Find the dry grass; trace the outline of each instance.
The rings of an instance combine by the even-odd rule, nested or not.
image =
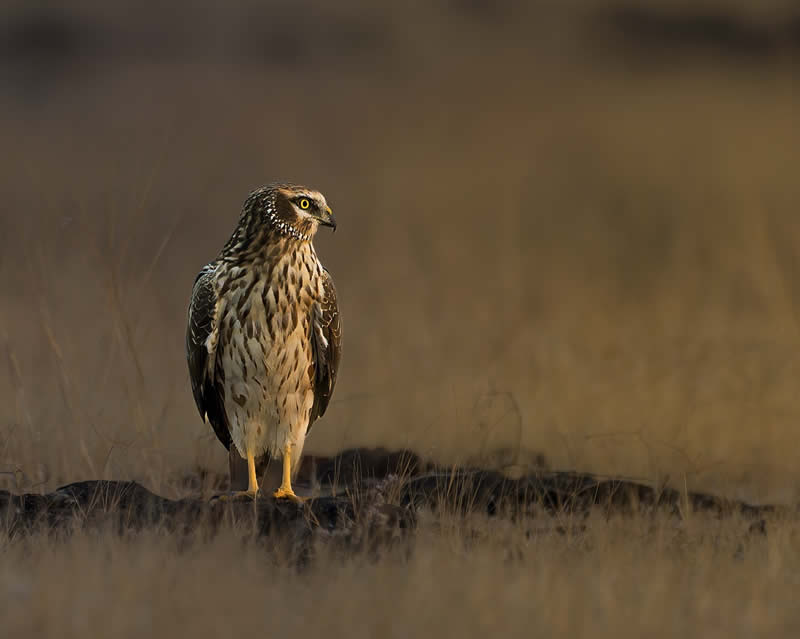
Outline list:
[[[193,276],[227,239],[248,189],[277,177],[318,185],[331,199],[341,229],[316,243],[338,284],[345,325],[344,363],[334,403],[308,440],[307,452],[326,454],[354,445],[410,448],[447,465],[470,458],[520,473],[544,456],[551,467],[624,475],[758,501],[795,502],[800,484],[797,460],[800,245],[796,57],[749,61],[704,53],[667,65],[622,58],[625,50],[586,47],[587,17],[599,4],[586,0],[550,10],[454,18],[444,6],[417,7],[413,21],[350,1],[336,11],[386,44],[363,56],[322,47],[287,65],[218,57],[197,45],[219,20],[200,20],[195,31],[184,13],[165,15],[163,25],[179,24],[191,55],[123,55],[13,74],[3,65],[0,172],[0,359],[0,487],[34,491],[85,478],[137,479],[159,493],[179,494],[175,479],[197,468],[224,469],[222,450],[194,412],[183,357],[184,313]],[[299,575],[235,533],[176,552],[174,541],[158,533],[127,539],[79,534],[64,544],[31,538],[4,549],[0,605],[9,636],[131,635],[174,633],[222,636],[269,629],[336,635],[494,634],[531,628],[543,635],[785,636],[797,629],[798,522],[770,521],[767,537],[749,538],[737,521],[591,519],[583,534],[524,534],[532,522],[462,521],[453,517],[424,525],[410,559],[331,561]],[[88,1],[79,5],[122,26],[153,23]],[[753,19],[778,19],[789,5],[763,2]],[[704,7],[734,7],[746,20],[749,3],[716,1]],[[239,22],[225,22],[226,47]]]
[[[791,636],[800,626],[796,603],[800,562],[797,520],[769,521],[767,535],[746,535],[746,522],[695,517],[680,523],[665,517],[611,518],[593,516],[580,522],[544,518],[513,524],[503,519],[460,518],[430,516],[413,544],[413,553],[393,552],[376,561],[362,555],[343,559],[323,551],[311,570],[295,570],[269,542],[249,542],[246,531],[229,530],[210,541],[178,545],[173,537],[156,532],[123,538],[101,533],[79,533],[64,543],[37,536],[4,547],[4,568],[0,575],[0,605],[6,636],[77,637],[89,634],[112,637],[155,636],[231,637],[260,632],[314,636],[530,636],[679,636],[718,637]]]

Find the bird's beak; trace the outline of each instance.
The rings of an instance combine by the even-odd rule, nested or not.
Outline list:
[[[324,226],[327,226],[332,228],[335,233],[337,225],[336,221],[334,217],[330,208],[326,206],[324,211],[318,216],[319,223]]]

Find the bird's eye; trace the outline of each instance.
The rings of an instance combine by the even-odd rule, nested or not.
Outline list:
[[[310,205],[310,201],[306,198],[302,198],[299,203],[301,209],[305,210],[309,209]]]

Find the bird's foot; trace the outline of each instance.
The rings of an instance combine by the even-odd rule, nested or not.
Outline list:
[[[280,488],[274,492],[273,495],[275,499],[287,499],[296,503],[304,503],[307,499],[297,496],[291,488],[287,489],[283,488]]]
[[[233,491],[216,495],[210,501],[220,501],[225,502],[242,501],[253,500],[257,499],[258,491],[245,490],[243,491]]]

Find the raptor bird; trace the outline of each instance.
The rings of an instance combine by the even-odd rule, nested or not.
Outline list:
[[[333,279],[317,257],[312,241],[320,225],[336,228],[336,222],[323,194],[315,190],[293,184],[273,184],[253,191],[246,199],[236,228],[216,259],[203,267],[195,280],[189,305],[186,344],[192,391],[201,416],[209,421],[220,441],[230,450],[231,443],[248,464],[248,489],[236,494],[255,497],[259,493],[254,460],[262,454],[283,458],[282,484],[273,496],[297,500],[290,481],[298,468],[307,432],[316,419],[324,415],[334,390],[341,353],[341,327]]]

